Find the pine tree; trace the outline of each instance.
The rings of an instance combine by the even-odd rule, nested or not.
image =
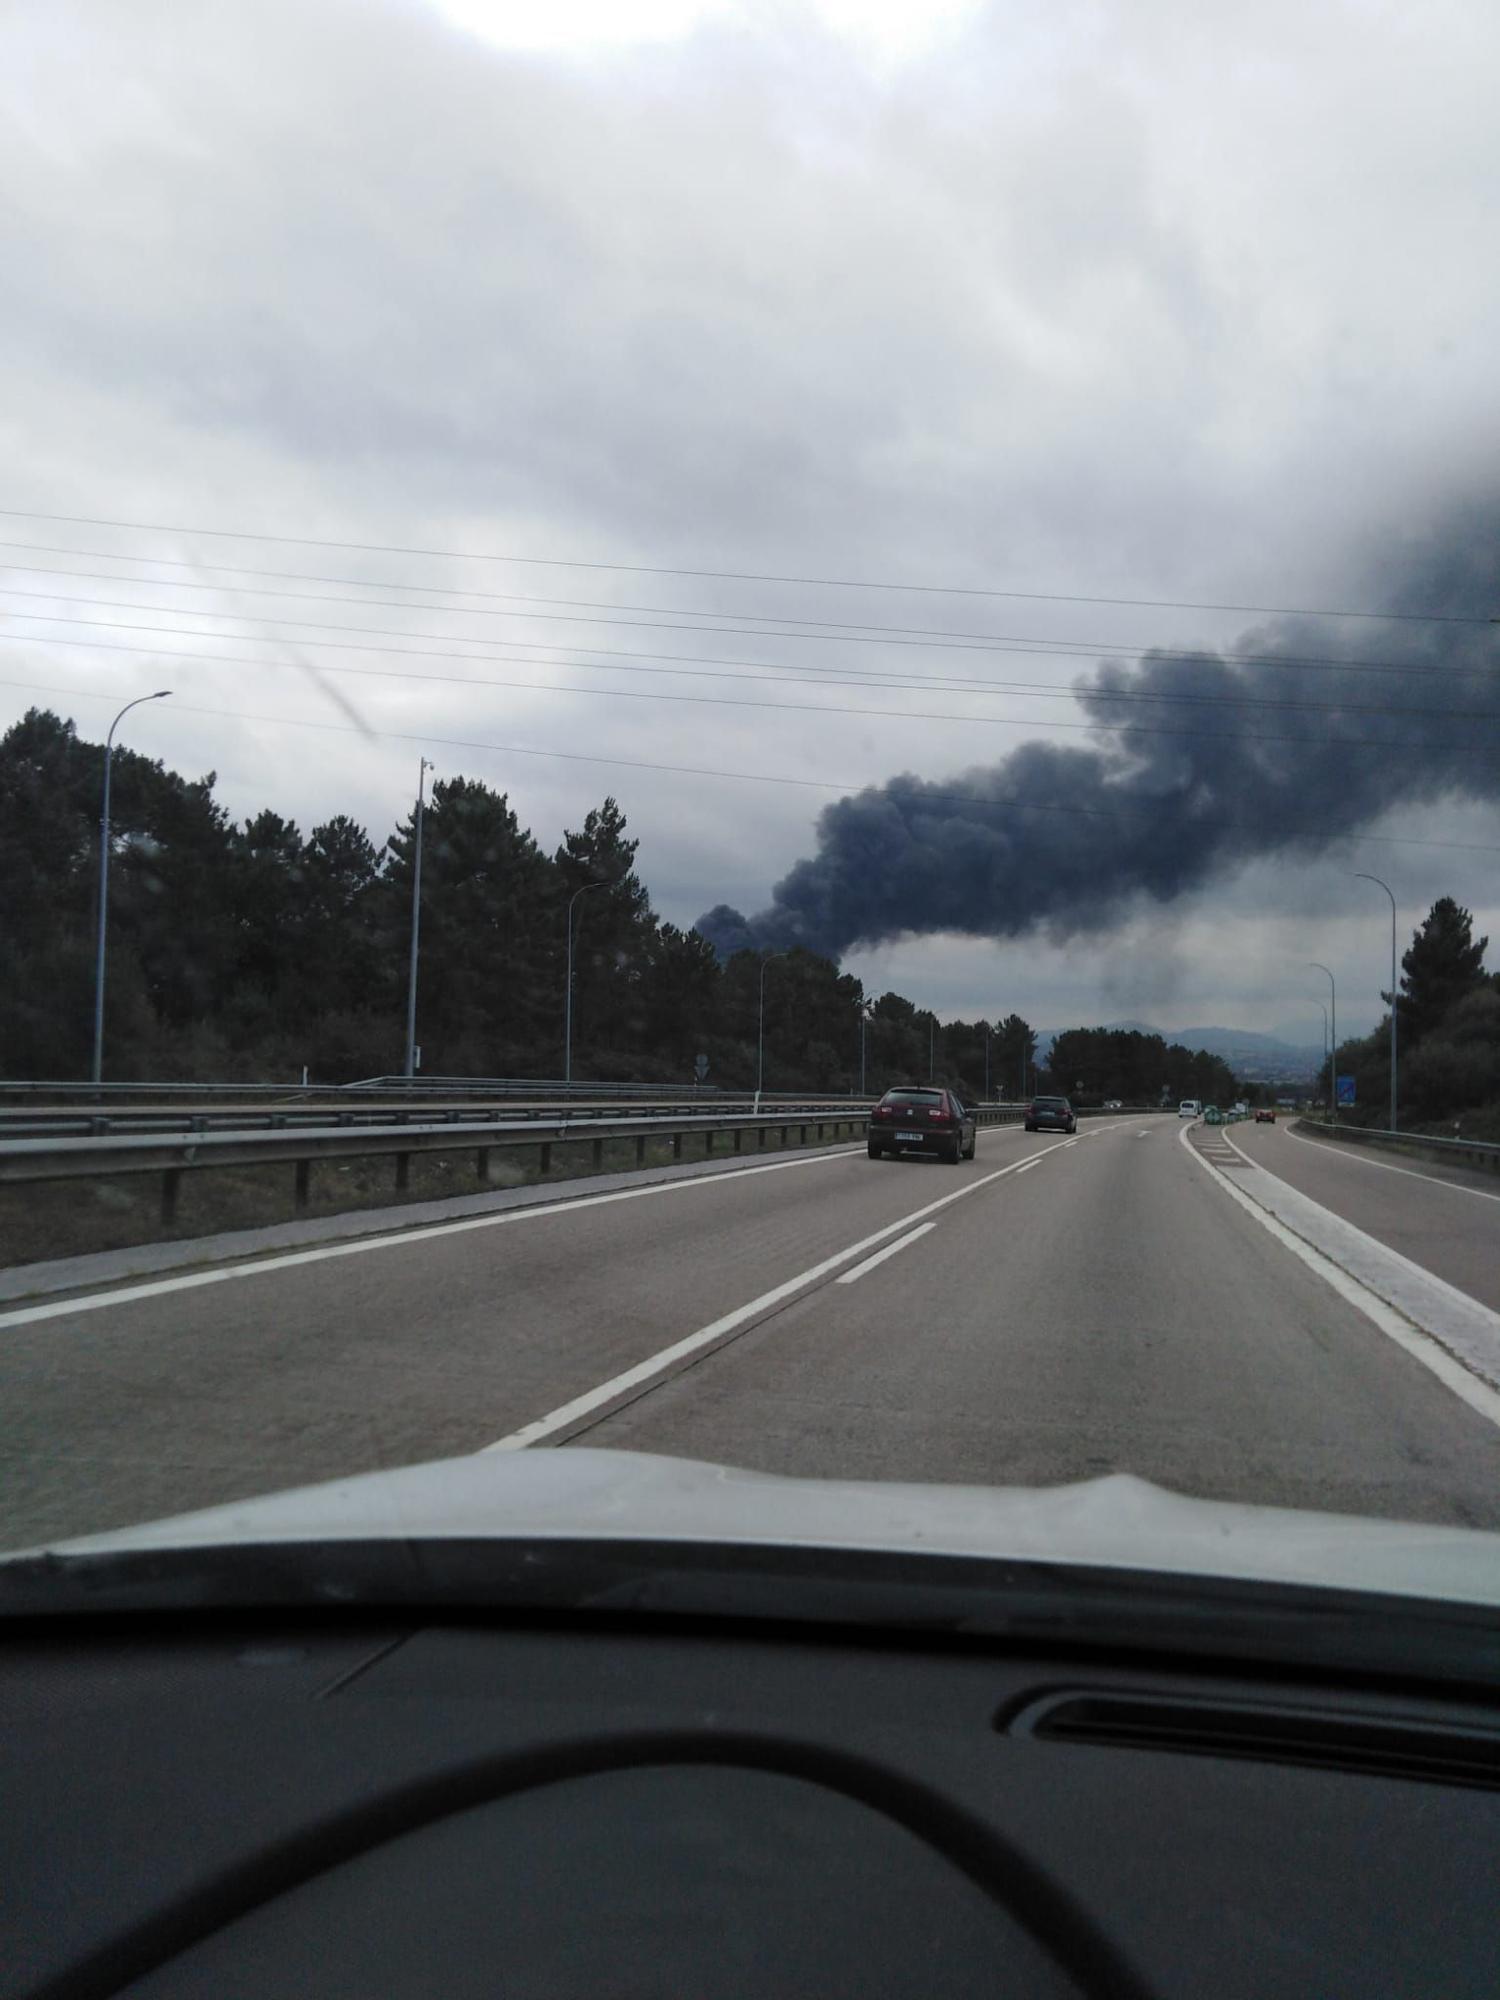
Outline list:
[[[1472,914],[1448,896],[1435,902],[1402,959],[1402,976],[1396,1001],[1400,1044],[1412,1050],[1460,1000],[1486,982],[1483,959],[1489,938],[1472,939]]]

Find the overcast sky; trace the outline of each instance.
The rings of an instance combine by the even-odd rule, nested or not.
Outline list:
[[[610,791],[627,812],[657,909],[679,923],[723,900],[753,911],[813,842],[827,788],[957,773],[1038,736],[1093,745],[1067,687],[1097,657],[1234,639],[1247,615],[1065,600],[1104,597],[1322,609],[1382,605],[1382,570],[1453,505],[1494,496],[1497,429],[1500,12],[1491,4],[1091,4],[490,0],[10,2],[0,8],[0,506],[0,726],[42,701],[98,736],[121,701],[163,685],[174,697],[130,716],[123,739],[193,776],[211,768],[237,818],[269,803],[306,827],[348,811],[381,839],[409,804],[420,754],[504,789],[545,847]],[[951,1015],[1020,1011],[1042,1026],[1131,1015],[1168,1027],[1215,1021],[1321,1039],[1315,957],[1338,972],[1341,1027],[1372,1023],[1389,963],[1388,905],[1355,869],[1392,883],[1406,933],[1437,894],[1456,893],[1499,935],[1500,810],[1474,801],[1406,807],[1316,863],[1270,861],[1070,942],[912,938],[853,955],[850,969]],[[1000,637],[988,653],[810,632],[811,620]],[[631,572],[631,567],[852,580],[901,590]],[[956,674],[1026,683],[981,694],[920,686]]]

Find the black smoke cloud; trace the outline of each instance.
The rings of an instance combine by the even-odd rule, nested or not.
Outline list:
[[[1075,683],[1074,693],[1091,722],[1132,725],[1098,749],[1029,742],[998,763],[932,782],[907,772],[827,807],[819,817],[816,850],[774,887],[770,906],[750,919],[722,903],[697,921],[719,951],[803,945],[831,956],[910,934],[947,932],[1002,939],[1043,929],[1055,938],[1116,924],[1131,903],[1167,904],[1258,857],[1321,853],[1394,807],[1449,797],[1500,801],[1500,627],[1487,622],[1500,608],[1500,504],[1470,509],[1440,537],[1402,558],[1400,584],[1385,593],[1386,610],[1424,616],[1422,624],[1283,616],[1244,634],[1232,655],[1147,653],[1133,665],[1109,661]]]

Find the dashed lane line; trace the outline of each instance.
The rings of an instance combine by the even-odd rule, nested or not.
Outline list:
[[[924,1222],[908,1234],[887,1245],[852,1269],[839,1275],[834,1281],[841,1285],[848,1285],[858,1281],[891,1258],[909,1247],[936,1227],[933,1222]]]
[[[526,1449],[573,1428],[610,1405],[656,1385],[686,1361],[733,1336],[770,1311],[891,1238],[912,1230],[912,1226],[1018,1171],[1029,1162],[1017,1162],[972,1181],[868,1235],[635,1364],[483,1449],[488,1452]]]

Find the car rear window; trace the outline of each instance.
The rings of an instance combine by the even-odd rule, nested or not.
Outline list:
[[[940,1104],[944,1101],[944,1093],[937,1090],[893,1090],[886,1093],[884,1102],[895,1105],[919,1105],[928,1106]]]
[[[1056,1108],[1063,1107],[1067,1104],[1067,1100],[1060,1097],[1041,1097],[1033,1100],[1034,1104],[1039,1107],[1052,1107]]]

